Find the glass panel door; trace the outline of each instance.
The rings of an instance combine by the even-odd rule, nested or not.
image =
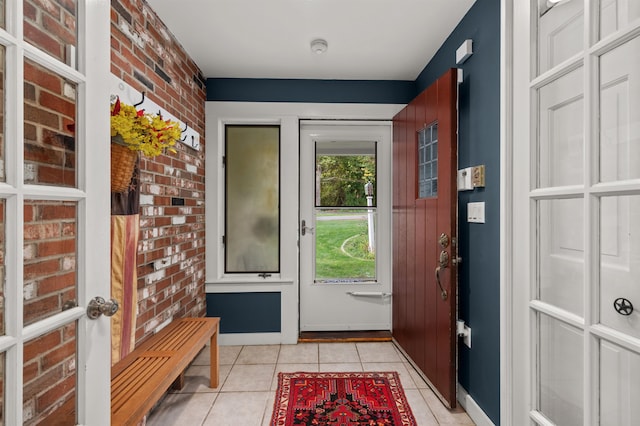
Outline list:
[[[0,51],[2,60],[0,158],[0,320],[0,424],[14,425],[59,424],[109,425],[109,364],[110,335],[108,318],[89,321],[85,313],[88,301],[95,296],[109,297],[109,160],[109,147],[108,88],[103,84],[109,73],[109,5],[104,2],[65,0],[40,1],[10,0],[1,21],[8,23],[0,31]]]
[[[634,425],[639,417],[640,379],[640,304],[640,229],[637,218],[640,213],[640,135],[640,42],[640,2],[636,0],[568,0],[559,2],[531,0],[529,4],[531,36],[526,47],[532,63],[528,89],[531,99],[529,121],[532,129],[528,156],[520,157],[531,171],[527,190],[530,208],[529,237],[534,255],[527,260],[532,272],[527,304],[531,321],[529,339],[531,349],[526,362],[531,375],[527,416],[531,424],[593,425],[597,424]]]

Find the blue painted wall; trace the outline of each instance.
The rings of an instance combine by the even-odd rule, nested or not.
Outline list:
[[[206,317],[220,317],[220,333],[281,333],[281,292],[255,292],[253,293],[206,293]]]
[[[415,81],[398,81],[394,80],[382,81],[358,80],[313,80],[291,79],[252,79],[212,78],[207,80],[207,101],[279,102],[336,103],[364,103],[405,104],[415,97],[416,90]]]
[[[499,130],[500,82],[500,0],[478,0],[414,82],[400,81],[373,82],[369,81],[238,79],[208,79],[207,84],[207,99],[213,101],[377,103],[406,104],[448,69],[455,66],[455,51],[465,39],[472,39],[474,53],[461,67],[464,71],[464,81],[459,87],[459,168],[484,164],[486,168],[486,188],[459,194],[459,218],[466,218],[468,202],[482,201],[486,203],[486,224],[471,224],[462,219],[459,223],[460,255],[463,259],[459,273],[459,315],[472,329],[472,348],[459,344],[459,381],[495,424],[499,424],[500,397],[499,344],[499,236],[500,135]],[[229,305],[225,304],[227,322],[234,322],[232,311],[247,311],[243,305]],[[209,295],[212,301],[222,295]],[[236,324],[229,324],[236,330],[241,328]]]
[[[500,388],[499,384],[500,372],[499,272],[500,228],[500,66],[500,0],[478,0],[415,81],[419,92],[423,90],[448,69],[455,66],[455,51],[467,39],[473,39],[473,55],[458,68],[463,68],[464,80],[459,86],[459,141],[458,156],[459,168],[485,164],[486,168],[486,188],[459,192],[459,236],[461,263],[459,271],[459,318],[465,321],[472,329],[472,347],[468,348],[459,341],[458,380],[496,425],[500,423]],[[465,220],[467,215],[467,202],[485,201],[486,224],[469,223]]]

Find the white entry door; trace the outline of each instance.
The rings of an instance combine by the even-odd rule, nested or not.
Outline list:
[[[32,2],[9,0],[0,3],[0,66],[2,102],[0,154],[0,425],[51,424],[52,419],[65,424],[110,425],[110,323],[104,316],[90,321],[86,313],[88,302],[97,295],[109,300],[110,232],[108,87],[104,84],[109,74],[109,2],[94,0]],[[58,409],[67,404],[71,407],[64,412],[75,412],[67,423]]]
[[[391,330],[391,238],[391,122],[342,122],[302,121],[300,140],[300,331]]]
[[[513,403],[506,424],[635,426],[640,418],[640,212],[640,18],[640,0],[567,0],[561,1],[534,0],[514,3],[513,40],[514,63],[513,180],[513,288],[511,351]]]

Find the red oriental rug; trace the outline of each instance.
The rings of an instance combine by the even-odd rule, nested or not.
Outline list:
[[[398,373],[392,372],[310,373],[306,371],[295,373],[278,373],[278,388],[271,422],[271,426],[311,425],[316,426],[413,426],[417,425],[401,386]]]

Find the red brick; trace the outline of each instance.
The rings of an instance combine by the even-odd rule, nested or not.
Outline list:
[[[75,220],[77,214],[77,210],[75,205],[65,204],[44,204],[39,206],[39,218],[46,221],[67,219],[66,220],[72,219]]]
[[[57,255],[62,255],[75,254],[76,244],[75,238],[55,241],[41,242],[37,245],[38,255],[40,257],[47,257]]]
[[[57,58],[61,60],[65,60],[62,55],[64,50],[60,42],[55,39],[38,27],[31,25],[28,21],[24,21],[24,33],[25,39],[37,47]]]
[[[58,347],[54,350],[47,353],[42,357],[41,365],[43,369],[48,369],[56,365],[61,363],[66,360],[70,360],[75,359],[76,348],[76,344],[75,340],[73,340],[68,342],[63,345]]]
[[[64,23],[59,20],[53,18],[49,15],[44,14],[42,17],[42,25],[47,34],[58,40],[62,44],[76,45],[75,24],[75,19],[65,19]]]
[[[61,335],[59,330],[55,330],[45,335],[25,343],[23,355],[24,362],[25,364],[34,359],[43,351],[43,348],[51,348],[57,346],[61,343]]]
[[[61,271],[60,266],[60,261],[56,259],[51,260],[41,261],[35,263],[25,264],[24,269],[24,273],[25,279],[31,280],[35,278],[42,277],[56,273]]]
[[[38,291],[42,294],[50,294],[55,292],[59,292],[66,289],[71,288],[75,288],[76,282],[76,273],[65,273],[67,274],[57,275],[40,280],[38,286]]]
[[[42,166],[39,168],[38,179],[38,183],[55,185],[71,187],[75,186],[75,171],[66,169],[67,168],[55,167]]]
[[[68,394],[75,389],[75,384],[76,382],[75,373],[62,381],[58,382],[54,387],[47,391],[37,398],[37,408],[39,412],[44,412],[58,402],[65,399]]]
[[[75,103],[70,101],[66,98],[60,97],[62,96],[57,96],[45,91],[41,91],[39,99],[41,106],[49,109],[73,119],[76,115],[76,107]]]

